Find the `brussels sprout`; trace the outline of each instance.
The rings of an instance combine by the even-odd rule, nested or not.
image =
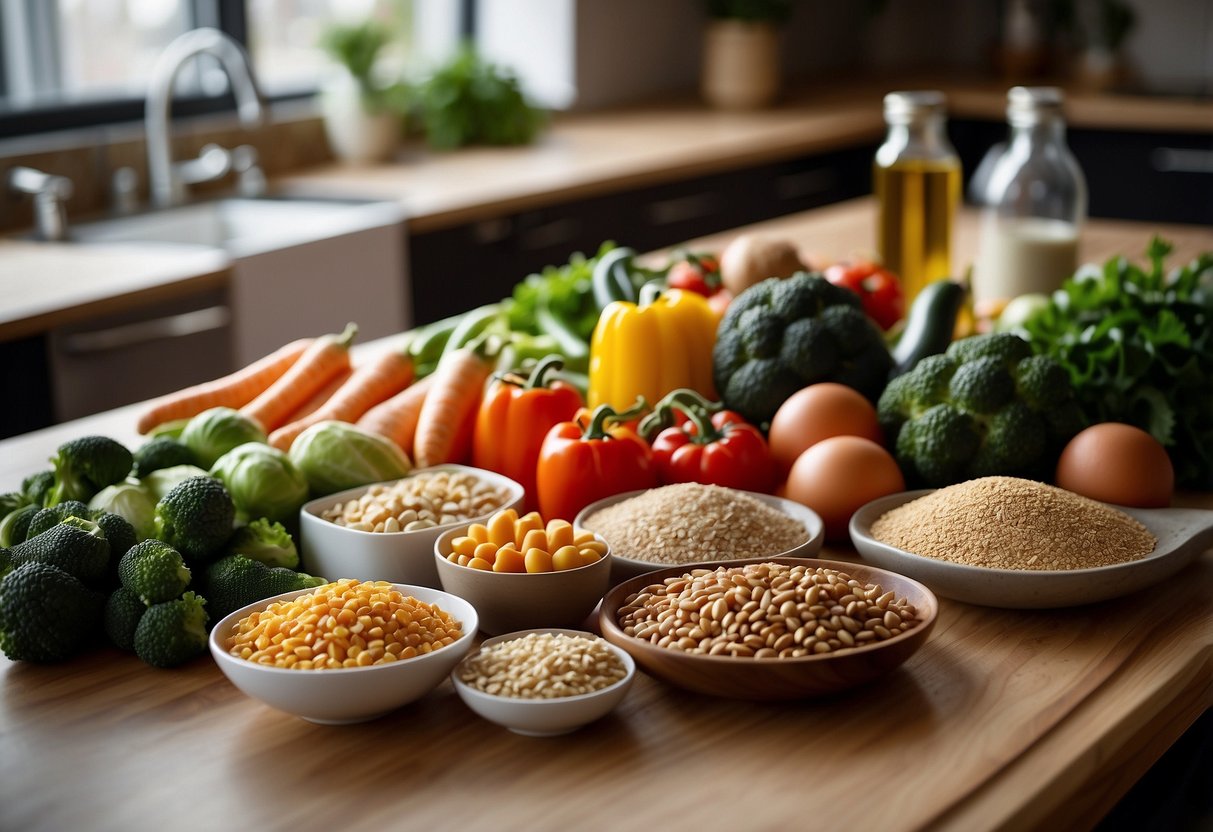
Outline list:
[[[88,504],[89,509],[116,514],[122,517],[133,527],[138,542],[154,537],[154,520],[155,506],[158,499],[148,486],[127,481],[106,487],[92,498]]]
[[[309,495],[309,481],[285,453],[271,446],[255,442],[248,442],[229,451],[219,458],[211,468],[210,475],[224,482],[243,519],[264,517],[271,520],[292,521]]]
[[[368,432],[346,423],[334,421],[324,421],[308,428],[296,438],[290,449],[289,457],[305,476],[314,495],[321,496],[366,484],[401,478],[411,470],[411,463],[399,446],[384,437]]]
[[[178,484],[193,477],[202,476],[209,476],[208,471],[193,465],[177,465],[155,471],[142,478],[142,483],[149,488],[157,501],[161,499]]]
[[[209,468],[224,454],[240,445],[251,442],[265,443],[267,439],[266,433],[258,423],[236,410],[225,407],[216,407],[203,412],[192,418],[181,433],[180,441],[193,451],[202,467]]]

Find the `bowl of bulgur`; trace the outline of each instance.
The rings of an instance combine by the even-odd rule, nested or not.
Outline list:
[[[307,502],[300,511],[301,557],[303,571],[328,577],[386,581],[441,588],[432,553],[435,541],[448,529],[484,520],[499,509],[522,506],[525,491],[519,483],[493,472],[456,464],[446,464],[417,469],[399,480],[362,486]]]
[[[664,567],[766,557],[810,557],[821,549],[824,537],[823,521],[812,509],[790,500],[765,494],[696,483],[680,483],[657,488],[624,493],[592,503],[578,514],[573,525],[601,534],[611,548],[611,579],[614,584]]]

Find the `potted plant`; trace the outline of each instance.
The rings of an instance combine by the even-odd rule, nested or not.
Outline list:
[[[792,0],[705,0],[710,21],[706,29],[701,83],[703,97],[714,106],[726,109],[753,109],[768,106],[778,95],[780,83],[779,43],[778,28],[791,14]]]
[[[386,160],[392,156],[400,140],[403,119],[405,90],[401,82],[386,86],[377,85],[373,76],[376,61],[381,51],[391,38],[390,30],[382,23],[372,21],[358,24],[330,26],[322,35],[321,45],[341,69],[322,87],[320,103],[329,144],[339,160],[355,163],[365,163]]]

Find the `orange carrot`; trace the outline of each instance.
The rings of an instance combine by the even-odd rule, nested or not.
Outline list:
[[[413,453],[414,438],[421,409],[434,379],[434,375],[428,375],[394,396],[369,409],[356,423],[358,427],[385,437],[396,443],[411,457]]]
[[[353,373],[353,368],[348,368],[340,373],[288,416],[288,424],[308,416],[324,405],[333,395],[350,377]]]
[[[415,373],[412,360],[407,353],[393,350],[382,354],[356,369],[348,379],[324,404],[311,414],[293,421],[274,431],[269,437],[269,444],[283,451],[287,451],[297,436],[308,427],[321,421],[330,420],[354,422],[370,408],[402,390],[412,382]]]
[[[350,323],[340,335],[327,335],[317,338],[288,370],[270,386],[241,409],[242,413],[258,422],[267,433],[281,426],[289,415],[315,394],[337,375],[350,367],[349,347],[357,331],[357,325]]]
[[[270,354],[229,375],[210,381],[191,386],[159,398],[138,418],[137,431],[143,435],[164,422],[191,417],[211,408],[222,406],[240,409],[268,388],[291,368],[311,345],[314,339],[297,340],[287,344]]]
[[[471,435],[484,386],[494,368],[494,364],[473,348],[463,347],[443,357],[434,373],[433,385],[421,408],[414,440],[414,455],[416,463],[422,467],[464,459],[469,450]]]

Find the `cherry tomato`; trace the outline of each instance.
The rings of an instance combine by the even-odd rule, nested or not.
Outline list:
[[[841,263],[830,266],[825,271],[825,277],[832,283],[854,292],[861,298],[864,312],[878,324],[883,330],[887,330],[903,317],[905,310],[904,294],[897,275],[871,262],[859,261],[852,263]]]
[[[668,288],[691,291],[706,297],[711,297],[721,289],[720,268],[718,259],[711,255],[698,255],[687,253],[670,267],[667,276]]]

